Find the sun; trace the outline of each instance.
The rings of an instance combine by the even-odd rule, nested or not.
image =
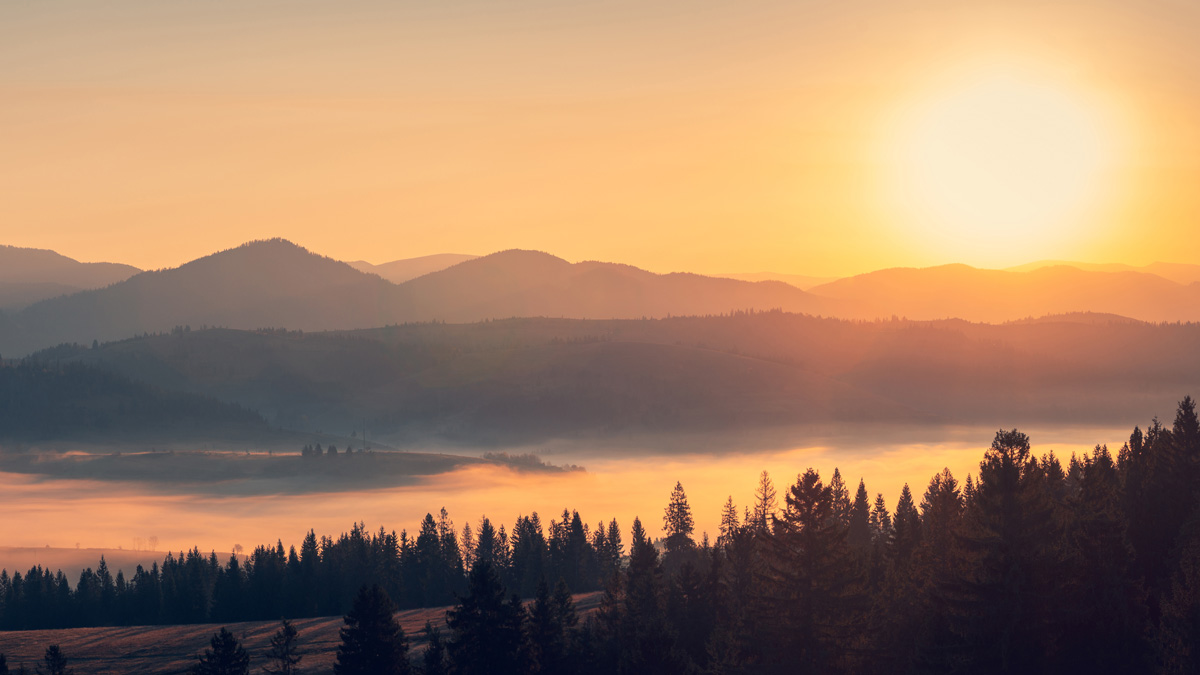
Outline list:
[[[911,106],[896,132],[892,153],[892,185],[912,232],[922,239],[917,245],[933,246],[964,261],[1026,260],[1060,251],[1063,243],[1084,234],[1086,217],[1103,198],[1114,151],[1111,136],[1096,105],[1068,86],[1009,71],[991,71],[966,77]]]

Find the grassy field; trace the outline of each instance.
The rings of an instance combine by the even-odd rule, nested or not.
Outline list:
[[[69,667],[78,675],[144,675],[187,672],[221,624],[191,625],[82,628],[74,629],[0,632],[0,652],[6,655],[10,670],[14,670],[24,663],[31,673],[49,644],[58,644],[69,660]],[[314,675],[332,673],[343,617],[298,619],[294,623],[299,633],[302,673]],[[270,647],[270,639],[278,628],[278,622],[244,622],[226,625],[240,640],[251,656],[251,672],[258,672],[267,663],[265,656]],[[425,645],[421,631],[427,620],[443,626],[448,607],[402,611],[395,615],[409,638],[412,652],[419,652]],[[582,618],[598,608],[602,592],[575,595],[576,608]]]

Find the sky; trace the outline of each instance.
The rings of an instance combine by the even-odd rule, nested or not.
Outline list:
[[[481,2],[194,0],[12,0],[0,6],[0,243],[52,249],[81,260],[126,262],[144,268],[167,267],[253,239],[281,236],[336,259],[380,262],[442,252],[481,254],[511,248],[540,249],[569,259],[625,262],[658,272],[772,272],[832,276],[889,267],[959,262],[993,268],[1047,258],[1135,264],[1200,261],[1200,49],[1200,3],[1184,0],[1054,2],[1017,0],[792,0],[773,2],[520,0]],[[982,178],[956,154],[963,148],[1001,155],[1004,164]]]

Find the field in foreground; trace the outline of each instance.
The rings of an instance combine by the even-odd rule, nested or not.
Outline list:
[[[0,652],[6,655],[10,669],[18,668],[23,662],[31,672],[35,664],[39,664],[47,645],[58,644],[69,660],[69,667],[80,675],[144,675],[187,672],[222,624],[197,624],[192,625],[110,627],[0,632]],[[300,637],[301,672],[313,675],[332,673],[343,620],[338,616],[294,620]],[[279,626],[279,621],[225,624],[249,652],[251,672],[260,672],[273,635]],[[427,620],[443,627],[448,607],[403,610],[395,615],[410,640],[410,649],[418,651],[424,648],[425,641],[421,631]],[[574,595],[577,610],[583,619],[599,607],[602,592]]]

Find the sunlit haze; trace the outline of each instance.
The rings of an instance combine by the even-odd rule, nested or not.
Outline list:
[[[1200,9],[1187,2],[914,2],[603,3],[403,3],[147,2],[65,2],[5,3],[0,12],[0,177],[5,187],[0,213],[6,244],[49,248],[85,261],[108,260],[150,268],[170,266],[252,239],[281,236],[338,259],[379,262],[441,252],[482,254],[515,247],[545,250],[570,260],[609,259],[660,272],[774,272],[835,276],[900,265],[1014,265],[1045,258],[1144,264],[1157,260],[1198,263],[1200,68],[1193,54]]]

